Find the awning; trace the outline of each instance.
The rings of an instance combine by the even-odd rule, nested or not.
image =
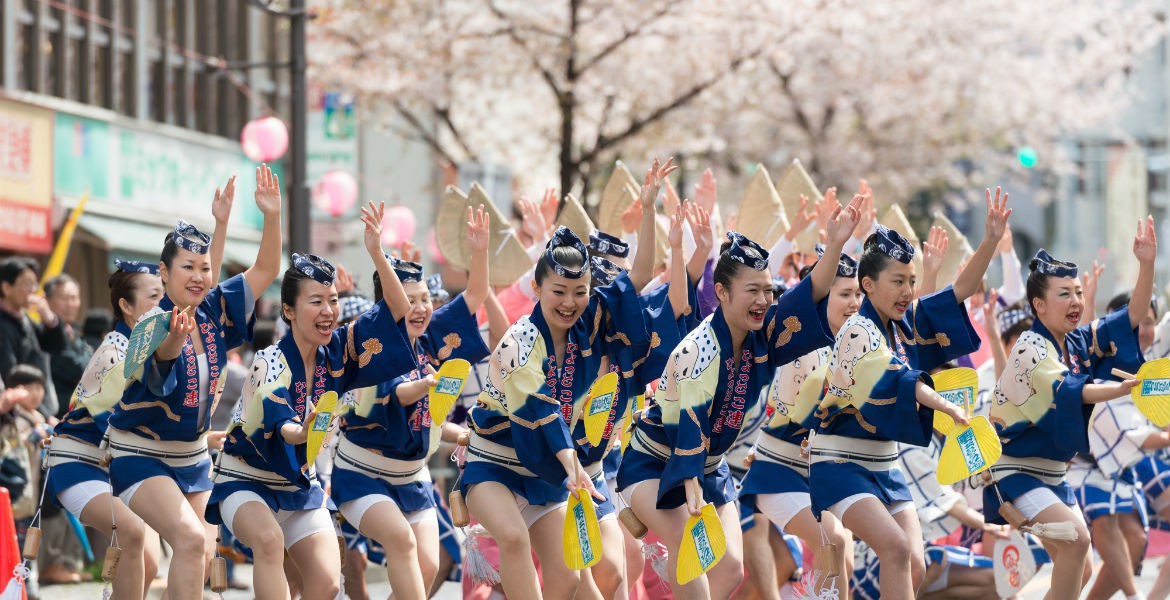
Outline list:
[[[161,252],[166,235],[171,231],[171,227],[135,220],[121,219],[94,213],[84,213],[79,220],[80,227],[99,237],[109,246],[113,258],[132,258],[148,260],[157,260]],[[224,262],[244,267],[250,267],[255,260],[259,247],[259,242],[229,237],[224,249]],[[282,255],[282,269],[287,266],[287,258]]]

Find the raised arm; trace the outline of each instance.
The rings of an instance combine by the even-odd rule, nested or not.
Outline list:
[[[862,195],[855,195],[848,206],[836,208],[827,223],[827,234],[824,258],[818,262],[809,276],[812,284],[812,292],[814,301],[818,302],[827,296],[835,279],[840,255],[845,244],[851,236],[861,217],[860,209],[863,201]]]
[[[670,228],[668,237],[670,247],[671,265],[671,284],[668,289],[668,295],[676,319],[682,316],[689,305],[688,299],[690,284],[686,267],[684,266],[682,241],[683,235],[683,224],[686,219],[686,210],[693,210],[689,202],[685,205],[681,205],[676,208],[675,214],[671,215]]]
[[[279,176],[272,173],[266,164],[262,164],[256,171],[257,186],[255,193],[255,201],[263,216],[263,226],[260,245],[254,264],[245,273],[245,278],[255,298],[260,298],[279,274],[282,248],[281,218],[282,206]]]
[[[710,213],[702,205],[687,202],[684,209],[684,214],[690,225],[696,245],[695,250],[687,264],[686,271],[690,284],[697,285],[703,274],[714,243],[714,236]]]
[[[953,289],[957,300],[961,303],[971,296],[979,287],[1007,226],[1008,219],[1012,211],[1007,205],[1008,196],[998,186],[993,200],[990,189],[986,190],[987,215],[984,239],[954,282]]]
[[[923,242],[923,276],[922,281],[918,288],[918,296],[926,296],[938,290],[938,277],[948,245],[948,238],[946,232],[940,227],[932,227],[928,235],[928,240]]]
[[[489,342],[487,346],[491,349],[495,349],[501,339],[507,331],[510,326],[506,312],[496,295],[489,289],[489,293],[484,302],[488,327]]]
[[[1003,343],[1002,334],[999,330],[997,316],[999,311],[998,302],[999,296],[997,290],[993,289],[988,294],[987,302],[983,303],[984,326],[986,337],[991,349],[995,374],[997,379],[1007,366],[1007,355]]]
[[[1099,287],[1100,278],[1107,265],[1094,261],[1092,267],[1081,274],[1082,281],[1083,307],[1081,318],[1081,323],[1090,323],[1096,319],[1097,294]]]
[[[1152,216],[1148,216],[1144,221],[1139,220],[1137,234],[1135,234],[1133,252],[1139,263],[1139,274],[1131,298],[1128,309],[1131,326],[1136,328],[1148,314],[1153,292],[1154,271],[1157,252],[1157,245]]]
[[[218,284],[222,266],[224,250],[226,244],[227,226],[229,221],[234,199],[234,186],[236,177],[232,175],[222,191],[217,187],[213,200],[212,211],[215,222],[215,228],[212,236],[209,254],[210,255],[212,279],[211,288]]]
[[[402,318],[410,311],[410,303],[402,285],[381,247],[382,219],[384,212],[384,202],[376,205],[371,201],[368,206],[362,208],[361,222],[365,225],[364,234],[364,244],[372,260],[380,279],[383,293],[383,298],[390,310],[395,322]]]
[[[471,254],[470,259],[470,269],[467,287],[463,294],[464,300],[472,314],[477,312],[489,293],[489,271],[488,248],[490,237],[490,214],[484,211],[483,205],[479,205],[478,211],[474,211],[472,207],[467,208],[468,228],[467,238]]]
[[[655,208],[655,201],[666,176],[679,168],[672,164],[674,158],[670,158],[662,165],[656,157],[647,172],[637,201],[642,206],[642,220],[639,235],[639,243],[629,273],[629,277],[635,289],[642,290],[652,277],[656,247]]]

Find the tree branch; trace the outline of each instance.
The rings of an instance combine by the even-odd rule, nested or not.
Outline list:
[[[442,144],[435,134],[429,130],[419,117],[416,115],[399,100],[393,100],[392,104],[395,110],[410,126],[419,139],[449,163],[457,165],[460,161],[456,160],[451,154]]]
[[[575,75],[579,76],[584,73],[628,42],[641,34],[643,29],[659,18],[669,13],[670,4],[664,2],[659,8],[648,15],[631,28],[626,29],[621,36],[612,41],[591,58],[586,61],[576,71]]]
[[[517,32],[516,26],[503,11],[499,9],[492,0],[487,0],[487,6],[496,17],[509,25],[502,30],[512,41],[516,45],[523,50],[532,65],[540,74],[555,95],[559,98],[563,95],[562,87],[556,79],[555,75],[541,63],[536,55],[527,45]]]

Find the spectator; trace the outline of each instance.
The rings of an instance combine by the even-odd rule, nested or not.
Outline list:
[[[49,353],[65,351],[66,343],[64,328],[42,295],[38,294],[37,264],[32,259],[23,257],[10,257],[0,261],[0,372],[7,372],[19,364],[33,365],[43,373],[46,381],[44,399],[39,408],[39,412],[47,417],[57,415],[58,399],[52,381]],[[27,315],[28,308],[35,308],[40,317],[41,323],[34,323]]]
[[[108,309],[100,308],[94,308],[87,311],[82,329],[83,329],[82,335],[86,343],[92,348],[96,348],[100,346],[106,335],[109,332],[114,329],[114,322],[112,313]]]
[[[25,484],[18,495],[12,495],[12,507],[19,544],[22,548],[25,536],[36,512],[42,483],[39,465],[40,442],[51,434],[46,418],[38,409],[47,391],[44,373],[32,365],[18,364],[6,373],[5,380],[11,390],[25,392],[14,398],[15,402],[10,411],[0,417],[0,450],[2,454],[0,470],[4,471],[5,478],[23,476]],[[28,588],[30,599],[37,596],[36,585]],[[44,581],[43,572],[38,581]]]
[[[53,376],[52,381],[59,403],[55,418],[60,419],[68,412],[70,399],[93,353],[93,348],[83,339],[77,326],[81,305],[80,291],[78,283],[74,278],[66,274],[61,274],[48,280],[44,285],[44,292],[50,308],[60,321],[66,338],[64,351],[50,354],[50,362]]]

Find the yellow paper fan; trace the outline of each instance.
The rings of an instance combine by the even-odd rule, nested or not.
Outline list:
[[[1131,390],[1131,395],[1139,411],[1158,427],[1166,427],[1170,422],[1170,358],[1162,358],[1144,363],[1139,369],[1136,375],[1131,375],[1114,369],[1115,375],[1124,379],[1136,378],[1141,382]]]
[[[587,438],[592,446],[600,446],[617,394],[617,386],[618,382],[617,373],[610,372],[597,379],[591,387],[588,399],[582,416]]]
[[[316,405],[316,415],[308,435],[306,451],[307,464],[312,465],[321,449],[331,426],[337,407],[338,397],[336,392],[330,391],[321,395]]]
[[[569,496],[563,532],[563,552],[565,563],[570,569],[579,570],[591,567],[600,560],[602,552],[602,543],[598,519],[592,497],[586,490],[579,490],[578,494]]]
[[[998,461],[1002,453],[1000,441],[993,427],[986,417],[978,416],[970,419],[970,425],[966,426],[955,425],[947,434],[939,460],[937,472],[938,481],[945,485],[953,484],[986,470]]]
[[[969,416],[973,410],[978,387],[978,373],[972,368],[953,368],[938,373],[932,376],[936,392],[944,399],[953,404],[963,407]],[[955,423],[951,417],[939,411],[935,411],[933,425],[934,429],[942,433],[949,432]]]
[[[452,359],[443,363],[435,376],[436,385],[429,390],[428,401],[431,418],[430,437],[428,456],[434,453],[438,448],[442,426],[462,391],[464,385],[470,371],[470,365],[468,361],[461,359]]]
[[[680,585],[684,585],[708,571],[721,560],[726,550],[726,542],[722,525],[717,515],[713,504],[708,503],[702,507],[700,516],[691,516],[687,521],[677,563],[677,580]]]

